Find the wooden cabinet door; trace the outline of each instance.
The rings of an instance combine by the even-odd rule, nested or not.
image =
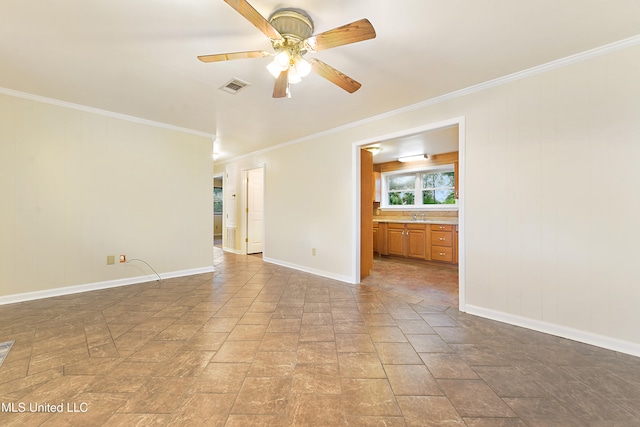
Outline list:
[[[422,229],[408,229],[406,233],[407,243],[407,256],[413,258],[426,259],[426,235],[425,230],[423,225]]]
[[[393,224],[389,224],[387,236],[387,249],[389,255],[393,255],[404,256],[404,226],[401,228],[392,227]]]

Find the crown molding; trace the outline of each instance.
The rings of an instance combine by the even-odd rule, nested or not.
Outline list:
[[[73,103],[54,99],[0,87],[0,94],[33,101],[80,111],[132,122],[184,133],[210,138],[216,138],[211,134],[177,126],[136,117]]]

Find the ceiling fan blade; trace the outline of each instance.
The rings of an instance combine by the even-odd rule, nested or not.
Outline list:
[[[376,37],[376,33],[371,23],[366,19],[362,19],[316,35],[305,40],[305,46],[314,51],[324,50],[344,45],[371,39]]]
[[[325,63],[316,59],[310,59],[308,60],[312,65],[312,71],[323,77],[350,93],[353,93],[361,87],[360,83],[356,81]]]
[[[273,40],[283,40],[282,35],[258,12],[245,0],[223,0],[244,17],[269,38]]]
[[[250,58],[259,58],[268,56],[272,55],[268,52],[264,51],[248,51],[244,52],[239,52],[220,54],[204,55],[196,57],[201,61],[207,63],[212,62],[216,62],[232,60]]]
[[[276,80],[273,93],[273,98],[283,98],[287,97],[288,75],[289,70],[288,69],[281,72],[279,76]]]

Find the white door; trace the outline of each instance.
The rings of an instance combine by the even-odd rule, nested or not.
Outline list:
[[[247,254],[259,253],[263,251],[263,226],[264,186],[264,177],[263,168],[250,169],[247,174]]]

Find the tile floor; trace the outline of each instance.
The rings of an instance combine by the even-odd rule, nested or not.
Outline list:
[[[457,308],[456,268],[436,266],[428,270],[404,261],[377,259],[373,274],[360,285],[353,286],[261,262],[260,257],[225,254],[216,249],[214,273],[0,306],[0,342],[16,340],[0,371],[0,425],[33,426],[171,426],[567,426],[640,426],[640,362],[637,358],[460,313]]]

